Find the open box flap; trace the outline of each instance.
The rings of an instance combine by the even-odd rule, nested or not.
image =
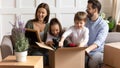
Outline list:
[[[43,43],[36,42],[36,43],[39,47],[47,49],[52,50],[54,51],[55,50],[51,47]]]
[[[37,31],[37,30],[26,28],[25,31],[25,35],[28,39],[29,41],[29,39],[33,42],[42,42],[38,32]]]

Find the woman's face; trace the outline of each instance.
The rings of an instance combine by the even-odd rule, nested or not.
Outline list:
[[[51,32],[54,36],[58,36],[60,31],[59,25],[57,24],[55,24],[51,26]]]
[[[39,8],[37,12],[37,17],[39,21],[44,21],[44,19],[47,15],[47,12],[45,8]]]

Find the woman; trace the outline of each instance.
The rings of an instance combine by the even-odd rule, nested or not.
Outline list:
[[[45,42],[44,35],[47,31],[48,25],[48,23],[50,12],[48,4],[44,3],[40,3],[42,4],[38,5],[37,10],[36,8],[35,19],[32,19],[28,21],[25,27],[28,28],[36,30],[40,33],[40,36],[43,42]]]
[[[50,12],[48,4],[44,3],[42,3],[39,5],[38,6],[35,13],[35,19],[33,19],[29,20],[25,26],[25,28],[33,29],[37,31],[40,35],[42,42],[45,42],[48,28],[48,23]],[[44,55],[45,56],[47,52],[47,50],[45,49],[40,48],[39,46],[35,44],[35,41],[34,44],[30,44],[29,53],[27,54],[32,55],[39,55],[37,56],[42,55]],[[28,41],[31,43],[31,42],[34,43],[32,41]],[[45,58],[46,60],[46,57]]]

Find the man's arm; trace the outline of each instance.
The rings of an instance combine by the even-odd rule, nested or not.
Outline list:
[[[97,36],[96,35],[96,40],[92,43],[94,44],[89,45],[88,49],[87,47],[86,50],[88,53],[93,50],[97,48],[103,44],[101,43],[104,43],[108,33],[108,26],[106,22],[105,21],[103,25],[102,23],[102,26]]]
[[[93,50],[97,48],[98,46],[95,44],[93,44],[91,45],[85,49],[87,53],[88,53]]]

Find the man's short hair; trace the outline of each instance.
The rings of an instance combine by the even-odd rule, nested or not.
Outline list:
[[[100,13],[101,7],[101,3],[97,0],[87,0],[89,1],[87,2],[92,4],[92,8],[94,9],[97,8],[98,9],[98,13]]]

